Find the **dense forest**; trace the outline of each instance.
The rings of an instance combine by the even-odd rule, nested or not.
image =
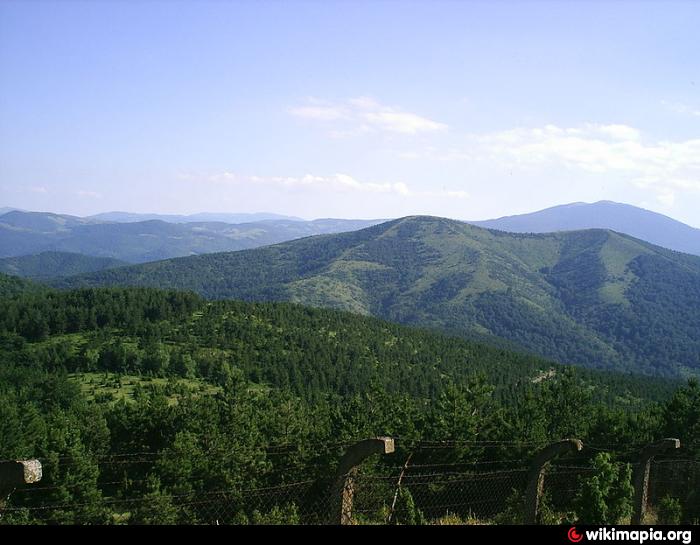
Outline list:
[[[685,385],[670,381],[565,367],[532,356],[486,346],[463,339],[337,311],[313,309],[287,303],[209,302],[194,294],[141,288],[32,292],[4,297],[0,302],[0,459],[40,458],[45,468],[40,488],[12,493],[0,522],[160,523],[165,522],[213,522],[182,498],[205,497],[213,491],[226,490],[226,503],[239,506],[223,519],[229,522],[298,522],[305,514],[298,509],[324,494],[312,490],[306,499],[289,496],[269,504],[242,499],[246,490],[287,489],[300,483],[324,487],[344,447],[359,439],[383,435],[397,437],[397,452],[389,463],[395,465],[417,449],[414,461],[436,463],[434,451],[424,450],[433,443],[458,445],[439,460],[462,469],[485,458],[499,465],[526,459],[547,442],[573,436],[613,453],[615,463],[627,462],[644,445],[667,435],[681,438],[684,458],[700,461],[700,388],[694,380]],[[405,497],[398,523],[413,523],[424,499]],[[700,516],[691,498],[683,496],[684,521]],[[390,468],[380,461],[368,471],[381,475]]]
[[[700,257],[677,253],[611,231],[595,230],[531,235],[487,230],[444,218],[408,217],[349,233],[312,237],[253,250],[188,257],[120,268],[58,280],[56,287],[145,286],[192,290],[210,299],[228,298],[253,301],[290,301],[316,307],[335,308],[378,317],[408,325],[434,328],[468,338],[481,338],[489,342],[506,339],[515,346],[556,361],[598,368],[672,377],[696,376],[700,370]]]
[[[0,272],[10,275],[33,279],[39,281],[55,277],[68,276],[97,271],[120,266],[128,263],[110,258],[94,257],[75,253],[47,251],[31,255],[24,255],[16,257],[0,258]]]

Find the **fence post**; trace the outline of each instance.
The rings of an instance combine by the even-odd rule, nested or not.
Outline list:
[[[633,480],[634,490],[634,510],[631,523],[637,525],[641,525],[646,513],[648,500],[648,491],[651,462],[655,456],[669,450],[680,448],[680,440],[675,438],[666,438],[657,442],[650,444],[643,448],[640,454],[638,465],[635,469]]]
[[[394,439],[389,437],[378,437],[361,441],[349,447],[339,462],[335,477],[335,483],[333,489],[333,496],[331,500],[334,507],[332,524],[346,525],[351,523],[354,492],[354,479],[357,472],[357,468],[365,459],[374,454],[389,454],[394,452]]]
[[[525,495],[524,515],[526,524],[537,524],[537,520],[541,498],[543,493],[544,479],[545,473],[552,459],[560,455],[570,451],[581,451],[583,447],[582,441],[575,439],[566,439],[549,445],[542,449],[535,457],[530,467],[527,487]]]
[[[0,512],[5,506],[6,500],[16,487],[25,484],[31,484],[40,481],[42,477],[42,466],[39,460],[20,460],[18,461],[4,461],[0,462]]]

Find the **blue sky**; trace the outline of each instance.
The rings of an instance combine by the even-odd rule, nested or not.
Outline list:
[[[615,200],[653,209],[700,228],[700,2],[505,2],[356,2],[153,2],[3,1],[0,6],[0,205],[84,215],[109,210],[170,213],[267,211],[306,217],[394,217],[411,214],[431,214],[464,219],[479,219],[529,211],[573,201]]]

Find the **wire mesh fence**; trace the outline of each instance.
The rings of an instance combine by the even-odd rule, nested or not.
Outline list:
[[[516,524],[525,522],[523,507],[532,478],[533,457],[544,445],[535,443],[480,442],[399,442],[393,455],[371,457],[345,475],[335,475],[340,459],[352,441],[325,446],[305,455],[297,445],[267,446],[257,474],[252,472],[234,483],[216,473],[229,462],[223,457],[209,459],[210,471],[185,480],[172,475],[169,481],[161,470],[168,461],[161,453],[136,452],[92,457],[88,465],[82,456],[67,456],[45,461],[44,479],[35,485],[15,488],[7,498],[0,498],[0,524],[338,524],[340,511],[347,509],[350,524]],[[700,517],[700,462],[675,455],[652,462],[649,481],[647,522],[697,522]],[[559,523],[571,520],[582,486],[598,475],[592,459],[604,448],[588,447],[548,462],[542,472],[540,523]],[[344,503],[347,490],[352,491],[349,507]]]
[[[652,461],[650,469],[650,481],[648,499],[650,519],[670,524],[681,523],[700,524],[700,461],[678,457]]]

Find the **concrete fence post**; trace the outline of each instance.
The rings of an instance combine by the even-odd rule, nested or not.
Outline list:
[[[542,449],[535,457],[531,464],[528,476],[528,482],[525,494],[524,517],[525,524],[537,524],[541,498],[543,493],[544,481],[544,477],[547,469],[552,459],[565,453],[571,451],[581,451],[583,447],[582,441],[575,439],[567,439],[549,445]]]
[[[644,519],[647,510],[648,502],[648,492],[651,462],[655,456],[666,451],[680,448],[680,440],[675,438],[666,438],[657,442],[650,444],[643,448],[640,454],[638,464],[635,469],[633,478],[634,494],[634,509],[631,523],[635,525],[640,525]]]
[[[42,476],[42,466],[39,460],[20,460],[18,461],[4,461],[0,462],[0,511],[4,509],[6,501],[10,494],[19,486],[35,483],[41,480]]]
[[[367,458],[374,454],[389,454],[394,452],[394,439],[389,437],[378,437],[361,441],[348,448],[339,463],[337,468],[331,501],[334,506],[332,524],[347,525],[351,523],[355,485],[355,478],[358,466]]]

